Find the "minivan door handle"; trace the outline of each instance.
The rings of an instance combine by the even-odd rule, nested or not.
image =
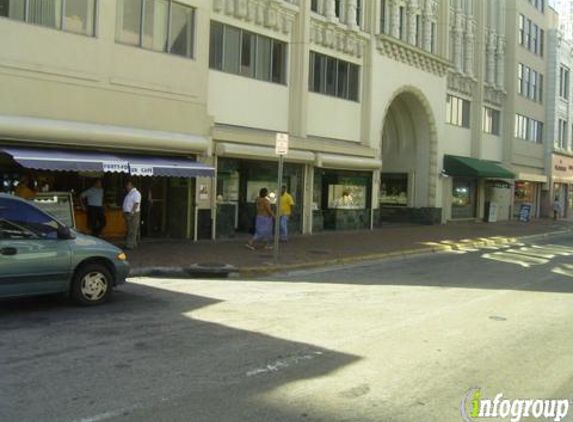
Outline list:
[[[17,249],[12,247],[5,247],[0,249],[0,254],[3,255],[12,256],[17,254]]]

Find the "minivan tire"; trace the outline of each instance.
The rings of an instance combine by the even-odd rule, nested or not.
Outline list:
[[[71,289],[71,298],[78,304],[84,306],[91,306],[101,304],[108,300],[111,294],[113,286],[113,277],[110,271],[104,264],[92,263],[80,267],[76,272],[73,279]]]

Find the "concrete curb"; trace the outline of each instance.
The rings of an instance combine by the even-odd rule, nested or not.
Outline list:
[[[437,243],[433,246],[371,254],[341,257],[325,260],[315,261],[297,264],[286,264],[258,266],[239,268],[237,273],[232,273],[233,278],[248,278],[258,277],[270,274],[301,270],[322,267],[357,263],[362,262],[396,258],[403,258],[418,255],[457,250],[471,249],[508,244],[524,241],[532,241],[572,233],[573,227],[566,229],[538,234],[515,237],[498,236],[489,238],[482,238],[478,240],[460,241],[448,243]],[[146,267],[131,269],[129,277],[135,277],[196,278],[189,275],[187,270],[189,266],[178,266],[176,267]]]

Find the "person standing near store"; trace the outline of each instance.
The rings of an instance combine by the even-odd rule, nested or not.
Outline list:
[[[80,197],[83,209],[87,210],[88,225],[94,237],[100,237],[101,233],[107,224],[103,202],[104,192],[101,179],[96,179],[93,184],[93,186],[81,193]]]
[[[30,179],[27,175],[20,178],[20,179],[14,191],[15,195],[24,199],[29,200],[36,198],[36,193],[30,186]]]
[[[259,196],[256,200],[255,204],[256,208],[255,233],[245,246],[252,250],[256,250],[255,242],[262,241],[266,249],[272,249],[272,236],[273,220],[275,216],[272,210],[270,202],[268,198],[268,192],[267,188],[262,188],[259,192]]]
[[[130,179],[126,184],[127,195],[125,197],[123,203],[123,210],[127,228],[126,243],[125,249],[134,249],[137,245],[137,240],[139,231],[140,221],[141,194],[135,187],[132,181]]]
[[[293,206],[295,205],[292,197],[287,191],[287,187],[282,185],[281,198],[280,221],[280,239],[285,242],[289,241],[288,240],[288,226]]]
[[[561,204],[558,197],[556,197],[553,205],[554,219],[555,220],[557,220],[561,213]]]

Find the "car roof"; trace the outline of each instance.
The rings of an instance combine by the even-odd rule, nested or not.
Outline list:
[[[0,193],[0,199],[7,199],[19,201],[24,202],[28,202],[22,198],[19,197],[11,194],[4,193]]]

